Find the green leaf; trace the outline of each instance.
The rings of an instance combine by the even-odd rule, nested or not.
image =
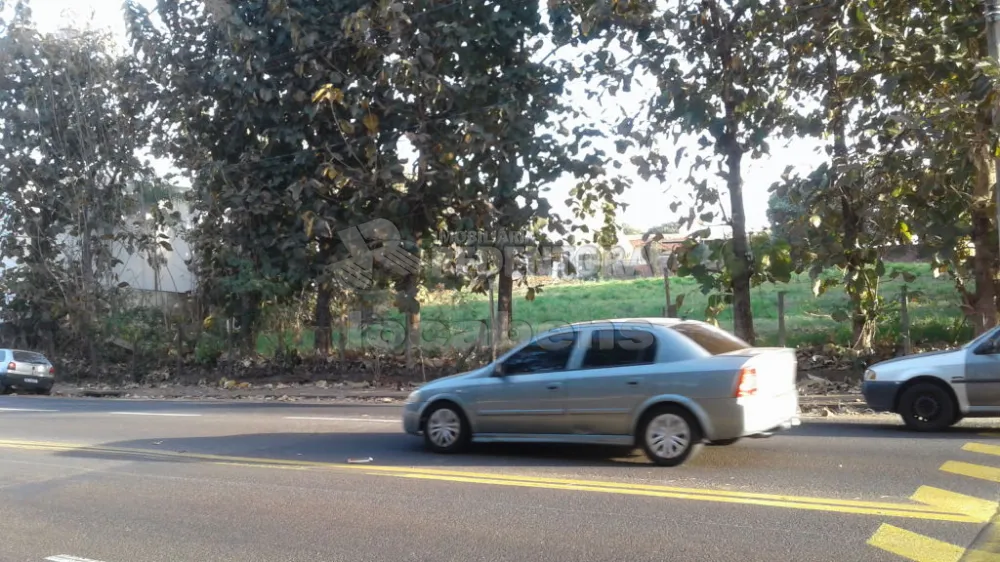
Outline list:
[[[369,133],[373,135],[377,133],[379,129],[379,120],[377,116],[372,113],[367,113],[363,119],[363,123]]]
[[[901,238],[904,242],[908,243],[912,243],[912,234],[910,230],[909,226],[906,222],[900,221],[898,225],[898,231]]]

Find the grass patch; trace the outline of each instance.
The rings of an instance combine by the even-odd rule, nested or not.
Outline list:
[[[567,283],[549,286],[532,302],[524,300],[524,291],[516,291],[513,307],[514,329],[518,340],[560,324],[599,319],[662,316],[665,299],[662,277],[641,279]],[[778,292],[785,291],[787,343],[792,346],[849,343],[851,329],[849,324],[835,322],[830,315],[839,310],[848,310],[849,303],[842,288],[835,287],[819,297],[813,296],[811,280],[804,273],[786,284],[767,284],[752,289],[752,309],[760,346],[777,344],[777,312]],[[914,343],[927,341],[954,343],[971,338],[971,329],[964,323],[959,306],[959,298],[951,282],[945,278],[934,279],[927,264],[893,264],[888,270],[900,269],[916,275],[915,282],[906,284],[909,292],[918,296],[910,301],[911,338]],[[422,337],[425,352],[434,356],[440,348],[466,345],[475,341],[481,323],[489,318],[488,297],[467,293],[445,292],[436,294],[422,309]],[[684,295],[684,301],[677,313],[682,317],[703,320],[707,299],[692,278],[671,278],[671,296]],[[394,311],[383,318],[379,329],[370,330],[366,338],[356,330],[351,331],[349,345],[354,350],[365,344],[374,345],[381,341],[402,341],[402,316]],[[897,341],[899,332],[898,303],[903,281],[899,279],[883,281],[880,292],[891,306],[887,319],[879,327],[879,338]],[[276,343],[274,336],[262,336],[258,350],[265,354],[272,353]],[[305,331],[294,346],[311,350],[313,334]],[[732,330],[732,310],[727,308],[719,317],[720,326]],[[836,270],[826,275],[837,276]]]

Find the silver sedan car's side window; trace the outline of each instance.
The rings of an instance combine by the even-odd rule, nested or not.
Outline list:
[[[601,329],[595,330],[591,333],[590,344],[584,357],[582,369],[623,367],[634,365],[649,364],[655,362],[657,348],[655,336],[647,330],[627,329]]]
[[[509,357],[502,365],[503,375],[521,375],[559,371],[565,369],[575,344],[577,336],[575,330],[541,338],[537,341],[526,346]]]

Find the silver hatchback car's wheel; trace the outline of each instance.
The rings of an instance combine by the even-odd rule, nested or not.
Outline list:
[[[468,426],[464,416],[456,406],[446,403],[433,405],[428,412],[423,432],[426,446],[433,451],[441,453],[447,453],[456,452],[465,446],[470,436]]]
[[[677,466],[685,462],[702,448],[702,437],[700,429],[693,417],[684,409],[672,405],[657,408],[647,414],[639,429],[639,436],[644,452],[651,461],[662,466]]]

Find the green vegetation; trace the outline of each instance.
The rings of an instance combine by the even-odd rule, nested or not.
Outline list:
[[[544,296],[531,301],[516,299],[513,331],[515,340],[558,324],[600,319],[662,316],[664,297],[663,281],[659,278],[567,283],[545,287]],[[812,294],[812,283],[806,274],[799,274],[786,284],[768,283],[755,287],[752,296],[753,314],[759,325],[760,344],[776,346],[778,335],[778,292],[785,291],[786,344],[790,346],[831,344],[850,346],[851,325],[833,320],[831,316],[848,308],[849,303],[843,293],[829,292],[817,297]],[[916,277],[911,284],[900,279],[884,282],[879,293],[887,300],[898,304],[901,289],[906,284],[909,295],[910,335],[913,343],[956,344],[972,337],[972,329],[963,322],[954,288],[948,279],[934,277],[926,264],[892,264],[890,268],[908,272]],[[475,340],[478,322],[489,321],[488,299],[481,295],[451,291],[433,295],[433,302],[423,307],[423,346],[428,354],[437,354],[441,346]],[[678,316],[704,321],[708,300],[692,278],[673,278],[671,282],[672,295],[685,295]],[[898,314],[890,314],[877,326],[880,341],[897,341],[899,334]],[[398,336],[404,319],[399,313],[390,313],[376,323],[373,332],[384,329]],[[258,350],[263,354],[274,353],[276,337],[264,334],[258,341]],[[314,342],[312,332],[304,331],[295,343],[301,350],[310,349]],[[732,316],[727,308],[718,317],[719,326],[732,330]],[[350,347],[354,349],[365,344],[361,333],[352,329]],[[827,271],[826,276],[836,276],[836,271]]]
[[[971,0],[608,2],[593,0],[493,0],[486,2],[347,0],[126,1],[122,4],[129,49],[94,30],[39,31],[28,0],[0,0],[0,202],[0,257],[18,262],[0,276],[0,317],[17,339],[81,360],[93,373],[128,362],[135,374],[145,365],[226,363],[261,350],[279,365],[295,365],[305,347],[330,358],[341,331],[379,317],[384,325],[365,334],[347,331],[344,344],[377,355],[400,352],[411,370],[418,355],[484,339],[477,326],[492,315],[498,340],[562,322],[621,316],[659,316],[665,303],[661,279],[553,283],[528,275],[531,246],[594,244],[608,251],[622,230],[643,235],[651,245],[678,231],[691,233],[683,243],[673,241],[671,303],[681,315],[717,321],[751,343],[775,343],[777,292],[786,292],[788,344],[834,342],[869,357],[899,344],[899,291],[905,282],[914,293],[910,334],[915,342],[953,343],[997,325],[1000,282],[994,166],[1000,134],[995,118],[1000,69],[985,47],[980,2]],[[172,248],[169,230],[181,230],[192,255],[186,263],[197,283],[185,306],[131,311],[119,265],[144,262],[158,272]],[[790,166],[771,187],[770,231],[748,233],[743,192],[746,171],[776,143],[796,146],[815,142],[821,160],[810,170]],[[672,193],[654,228],[619,227],[624,194],[638,177]],[[517,232],[527,242],[477,241],[473,260],[437,256],[432,268],[416,268],[441,232]],[[191,185],[182,196],[140,153],[166,159]],[[925,265],[893,266],[888,251],[911,248],[919,241]],[[569,187],[559,210],[548,191],[556,184]],[[362,339],[392,340],[391,350],[364,345]],[[582,96],[607,110],[588,115]],[[722,237],[705,225],[729,227]]]

